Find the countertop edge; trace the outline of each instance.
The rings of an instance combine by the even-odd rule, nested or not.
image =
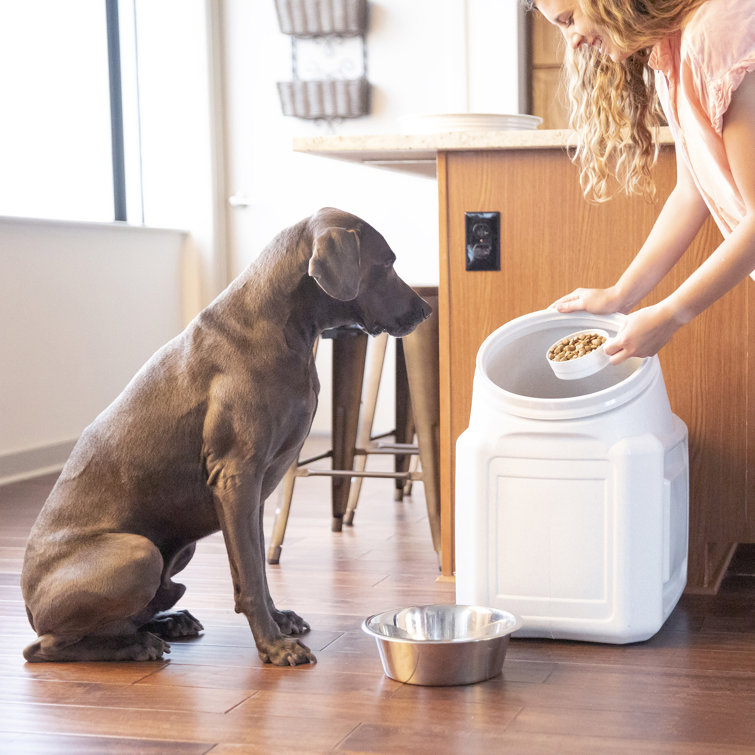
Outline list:
[[[293,150],[297,152],[364,163],[388,164],[435,162],[438,153],[444,152],[534,149],[565,149],[575,145],[574,131],[566,130],[500,130],[496,131],[453,131],[433,133],[406,133],[324,135],[293,138]],[[669,128],[659,129],[658,144],[673,144],[673,138]]]

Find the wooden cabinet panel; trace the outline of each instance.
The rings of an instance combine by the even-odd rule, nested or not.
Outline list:
[[[529,14],[531,49],[531,71],[532,113],[543,118],[543,129],[559,129],[568,127],[568,108],[561,83],[561,71],[565,48],[565,41],[560,31],[545,20],[539,12]]]
[[[532,113],[543,118],[542,127],[548,129],[563,129],[568,128],[569,117],[568,108],[564,100],[565,94],[561,85],[561,67],[548,67],[544,68],[532,68]]]
[[[533,12],[530,17],[531,21],[532,59],[533,66],[553,66],[560,67],[564,57],[565,45],[565,40],[560,30],[551,24],[538,12]]]
[[[441,407],[444,573],[452,573],[454,457],[455,440],[468,424],[476,355],[482,341],[502,324],[518,316],[547,307],[557,297],[580,285],[612,285],[628,264],[648,234],[661,205],[620,197],[602,205],[588,204],[581,194],[576,170],[562,149],[445,153],[438,161],[441,231]],[[709,544],[755,541],[755,523],[746,503],[755,500],[753,475],[747,480],[748,452],[751,469],[753,457],[753,409],[747,398],[753,358],[741,345],[747,342],[747,323],[753,324],[753,284],[747,280],[680,332],[659,354],[672,408],[689,426],[691,479],[690,587],[704,589],[715,579],[708,562],[720,551]],[[496,272],[467,272],[464,268],[464,213],[470,211],[498,211],[501,215],[501,270]],[[721,240],[717,228],[709,221],[683,260],[646,303],[657,300],[675,288]],[[675,175],[673,148],[663,148],[656,177],[660,198],[670,193]]]

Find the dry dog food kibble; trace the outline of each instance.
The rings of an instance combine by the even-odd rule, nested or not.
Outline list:
[[[551,347],[547,355],[550,360],[560,362],[578,358],[596,349],[604,343],[606,338],[598,333],[584,333],[576,336],[564,338]]]

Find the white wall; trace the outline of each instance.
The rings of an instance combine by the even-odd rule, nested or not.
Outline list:
[[[184,232],[135,228],[112,224],[91,224],[0,218],[0,321],[2,328],[0,355],[0,482],[60,466],[81,431],[122,389],[151,353],[181,330],[184,322],[183,271],[190,265]]]
[[[370,23],[367,38],[367,74],[372,87],[372,107],[370,116],[328,125],[282,116],[275,82],[290,79],[290,39],[279,32],[273,0],[228,0],[225,5],[229,164],[228,191],[249,196],[250,207],[235,212],[236,242],[232,252],[232,270],[239,273],[277,231],[324,205],[334,205],[362,216],[384,234],[398,255],[398,271],[414,283],[437,283],[437,194],[434,180],[377,168],[342,163],[292,152],[293,136],[329,133],[377,133],[402,130],[401,117],[421,113],[464,112],[517,112],[517,0],[376,0],[370,3]]]
[[[212,63],[209,51],[208,4],[218,0],[136,0],[135,4],[120,2],[122,38],[121,47],[124,58],[124,109],[127,119],[127,157],[132,179],[140,172],[143,195],[143,219],[139,215],[135,198],[129,196],[129,220],[152,227],[185,229],[190,232],[198,253],[199,273],[196,307],[207,304],[227,283],[226,258],[221,246],[223,218],[218,216],[215,199],[217,192],[215,173],[218,157],[214,131],[218,116],[213,110]],[[137,82],[129,76],[129,52],[138,66],[138,111],[136,106]],[[127,33],[135,29],[136,39]],[[140,182],[132,180],[129,185],[137,186]],[[138,146],[142,151],[138,161]]]

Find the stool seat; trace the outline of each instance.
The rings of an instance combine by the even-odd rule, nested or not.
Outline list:
[[[339,326],[322,331],[319,338],[330,339],[335,339],[344,336],[355,336],[366,335],[363,329],[356,325],[347,324],[347,325]]]

